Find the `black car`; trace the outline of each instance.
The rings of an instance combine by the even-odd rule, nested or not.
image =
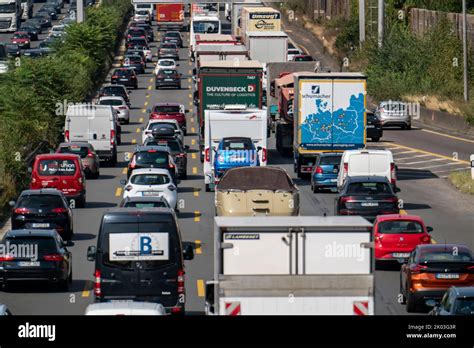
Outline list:
[[[149,47],[148,44],[146,37],[131,37],[127,42],[127,48],[130,48],[135,46],[138,45]]]
[[[137,146],[133,153],[127,168],[127,180],[131,175],[134,169],[153,168],[168,169],[174,181],[176,181],[175,177],[174,162],[168,149],[162,146]]]
[[[145,62],[142,58],[141,56],[134,54],[126,54],[124,57],[122,65],[124,67],[129,67],[135,69],[135,70],[137,74],[141,74],[145,73]]]
[[[168,201],[164,197],[155,196],[151,197],[127,197],[122,200],[118,207],[127,208],[170,208]]]
[[[134,27],[130,27],[127,32],[126,34],[126,38],[127,42],[134,38],[147,38],[147,36],[146,32],[144,28]]]
[[[187,179],[187,151],[189,150],[189,146],[183,146],[180,140],[174,137],[148,137],[145,141],[144,146],[166,146],[170,149],[170,153],[177,167],[178,177],[181,179]]]
[[[355,176],[347,178],[337,198],[337,215],[360,215],[370,221],[373,221],[377,215],[388,214],[399,214],[399,203],[395,191],[398,192],[398,188],[393,189],[393,187],[386,177],[372,176],[373,177],[361,176]]]
[[[130,100],[125,86],[120,84],[115,84],[113,85],[109,85],[103,86],[100,90],[99,94],[99,98],[105,96],[120,96],[124,98],[130,108]]]
[[[37,13],[44,13],[48,14],[51,18],[53,20],[57,20],[57,12],[55,7],[53,6],[52,6],[45,5],[41,7]]]
[[[176,215],[171,208],[115,208],[108,211],[103,215],[97,239],[97,245],[88,247],[87,256],[88,261],[95,261],[94,274],[95,281],[94,292],[96,302],[106,302],[112,300],[122,300],[145,301],[160,303],[164,306],[167,312],[174,314],[185,314],[185,279],[184,260],[192,260],[194,256],[193,245],[182,241],[181,234]],[[146,260],[137,260],[136,256],[147,256]]]
[[[429,315],[438,315],[442,316],[451,315],[474,316],[474,287],[458,287],[452,286],[444,295],[439,304],[433,299],[426,301],[426,305],[434,307],[429,313]]]
[[[18,249],[17,255],[0,255],[0,283],[6,286],[13,282],[26,281],[45,282],[58,286],[60,290],[67,291],[72,281],[72,256],[66,245],[59,234],[54,230],[35,230],[24,229],[20,230],[11,230],[7,232],[1,242],[5,247]]]
[[[141,46],[135,46],[126,50],[125,56],[126,55],[139,55],[145,63],[146,60],[146,57],[144,52],[141,48]]]
[[[69,206],[67,200],[61,191],[54,189],[41,189],[37,190],[26,190],[21,193],[16,202],[10,202],[12,207],[11,216],[11,221],[12,229],[53,229],[57,230],[64,240],[72,240],[73,236],[73,215],[72,210]]]
[[[174,88],[181,89],[181,78],[182,74],[178,73],[179,72],[175,69],[160,69],[157,74],[155,80],[155,89],[159,89],[163,87],[170,87]]]
[[[159,47],[158,48],[158,59],[165,58],[169,58],[173,59],[176,61],[180,60],[179,59],[179,53],[177,45],[173,43],[161,43]]]
[[[20,56],[21,54],[21,50],[18,44],[7,44],[9,43],[5,44],[5,49],[7,57],[11,58],[15,58]]]
[[[25,25],[29,27],[33,27],[40,35],[43,31],[43,28],[41,19],[37,18],[31,18],[24,22],[26,23],[22,24]]]
[[[383,134],[383,130],[382,123],[378,117],[372,112],[367,112],[367,127],[366,125],[367,133],[367,138],[370,138],[372,141],[377,142],[382,138]]]
[[[132,87],[136,89],[138,88],[138,81],[137,76],[135,72],[135,69],[129,68],[117,68],[113,73],[111,77],[111,83],[113,84],[118,83],[120,84],[128,87]]]
[[[34,19],[39,19],[40,22],[42,27],[44,28],[48,28],[52,26],[52,21],[51,17],[48,13],[44,12],[37,12],[33,18]]]
[[[31,49],[25,49],[21,51],[21,55],[25,57],[34,58],[38,58],[47,55],[47,53],[45,50],[38,48],[33,48]]]
[[[133,25],[135,27],[142,28],[145,30],[147,37],[147,41],[149,42],[153,42],[154,40],[154,32],[152,27],[148,24],[144,22],[139,22]]]
[[[27,32],[29,36],[31,41],[37,41],[38,39],[39,32],[36,26],[31,23],[24,23],[21,27],[21,31]]]
[[[166,32],[163,37],[162,40],[163,43],[169,43],[176,44],[177,47],[182,48],[183,46],[183,40],[181,36],[180,32],[176,31],[169,31],[171,32]]]
[[[62,1],[60,0],[47,0],[46,5],[49,6],[54,7],[56,11],[57,14],[60,14],[61,10],[63,7],[64,6]]]

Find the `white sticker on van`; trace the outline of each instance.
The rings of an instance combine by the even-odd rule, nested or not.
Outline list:
[[[114,233],[109,235],[109,261],[130,261],[153,260],[169,260],[169,234],[166,232],[161,232],[159,233]]]

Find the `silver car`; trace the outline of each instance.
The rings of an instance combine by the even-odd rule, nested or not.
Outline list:
[[[411,117],[409,112],[409,108],[407,103],[399,101],[394,101],[390,100],[381,102],[375,112],[376,116],[380,119],[383,127],[400,127],[403,129],[411,129]]]

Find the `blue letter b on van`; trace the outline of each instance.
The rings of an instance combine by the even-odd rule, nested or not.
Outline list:
[[[146,236],[141,236],[140,239],[140,254],[142,255],[151,254],[152,250],[151,242],[152,240],[150,237]]]

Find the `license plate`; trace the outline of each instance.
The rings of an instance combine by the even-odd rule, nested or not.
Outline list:
[[[437,273],[436,275],[436,279],[459,279],[459,274],[449,273]]]
[[[143,193],[142,191],[142,196],[158,196],[162,193],[158,191],[144,191]]]
[[[32,223],[32,228],[49,228],[50,226],[50,224],[48,223]]]
[[[367,125],[367,128],[375,128],[375,126],[373,125]]]
[[[410,255],[410,253],[392,253],[392,257],[395,258],[408,258]]]
[[[365,203],[361,203],[361,206],[368,207],[375,207],[379,205],[377,202],[367,202]]]
[[[166,79],[163,81],[174,81],[171,79]]]
[[[119,79],[119,81],[129,81],[125,78],[121,78],[123,79]]]
[[[38,261],[33,262],[25,261],[19,261],[18,264],[19,266],[24,267],[36,267],[40,266],[40,262]]]

